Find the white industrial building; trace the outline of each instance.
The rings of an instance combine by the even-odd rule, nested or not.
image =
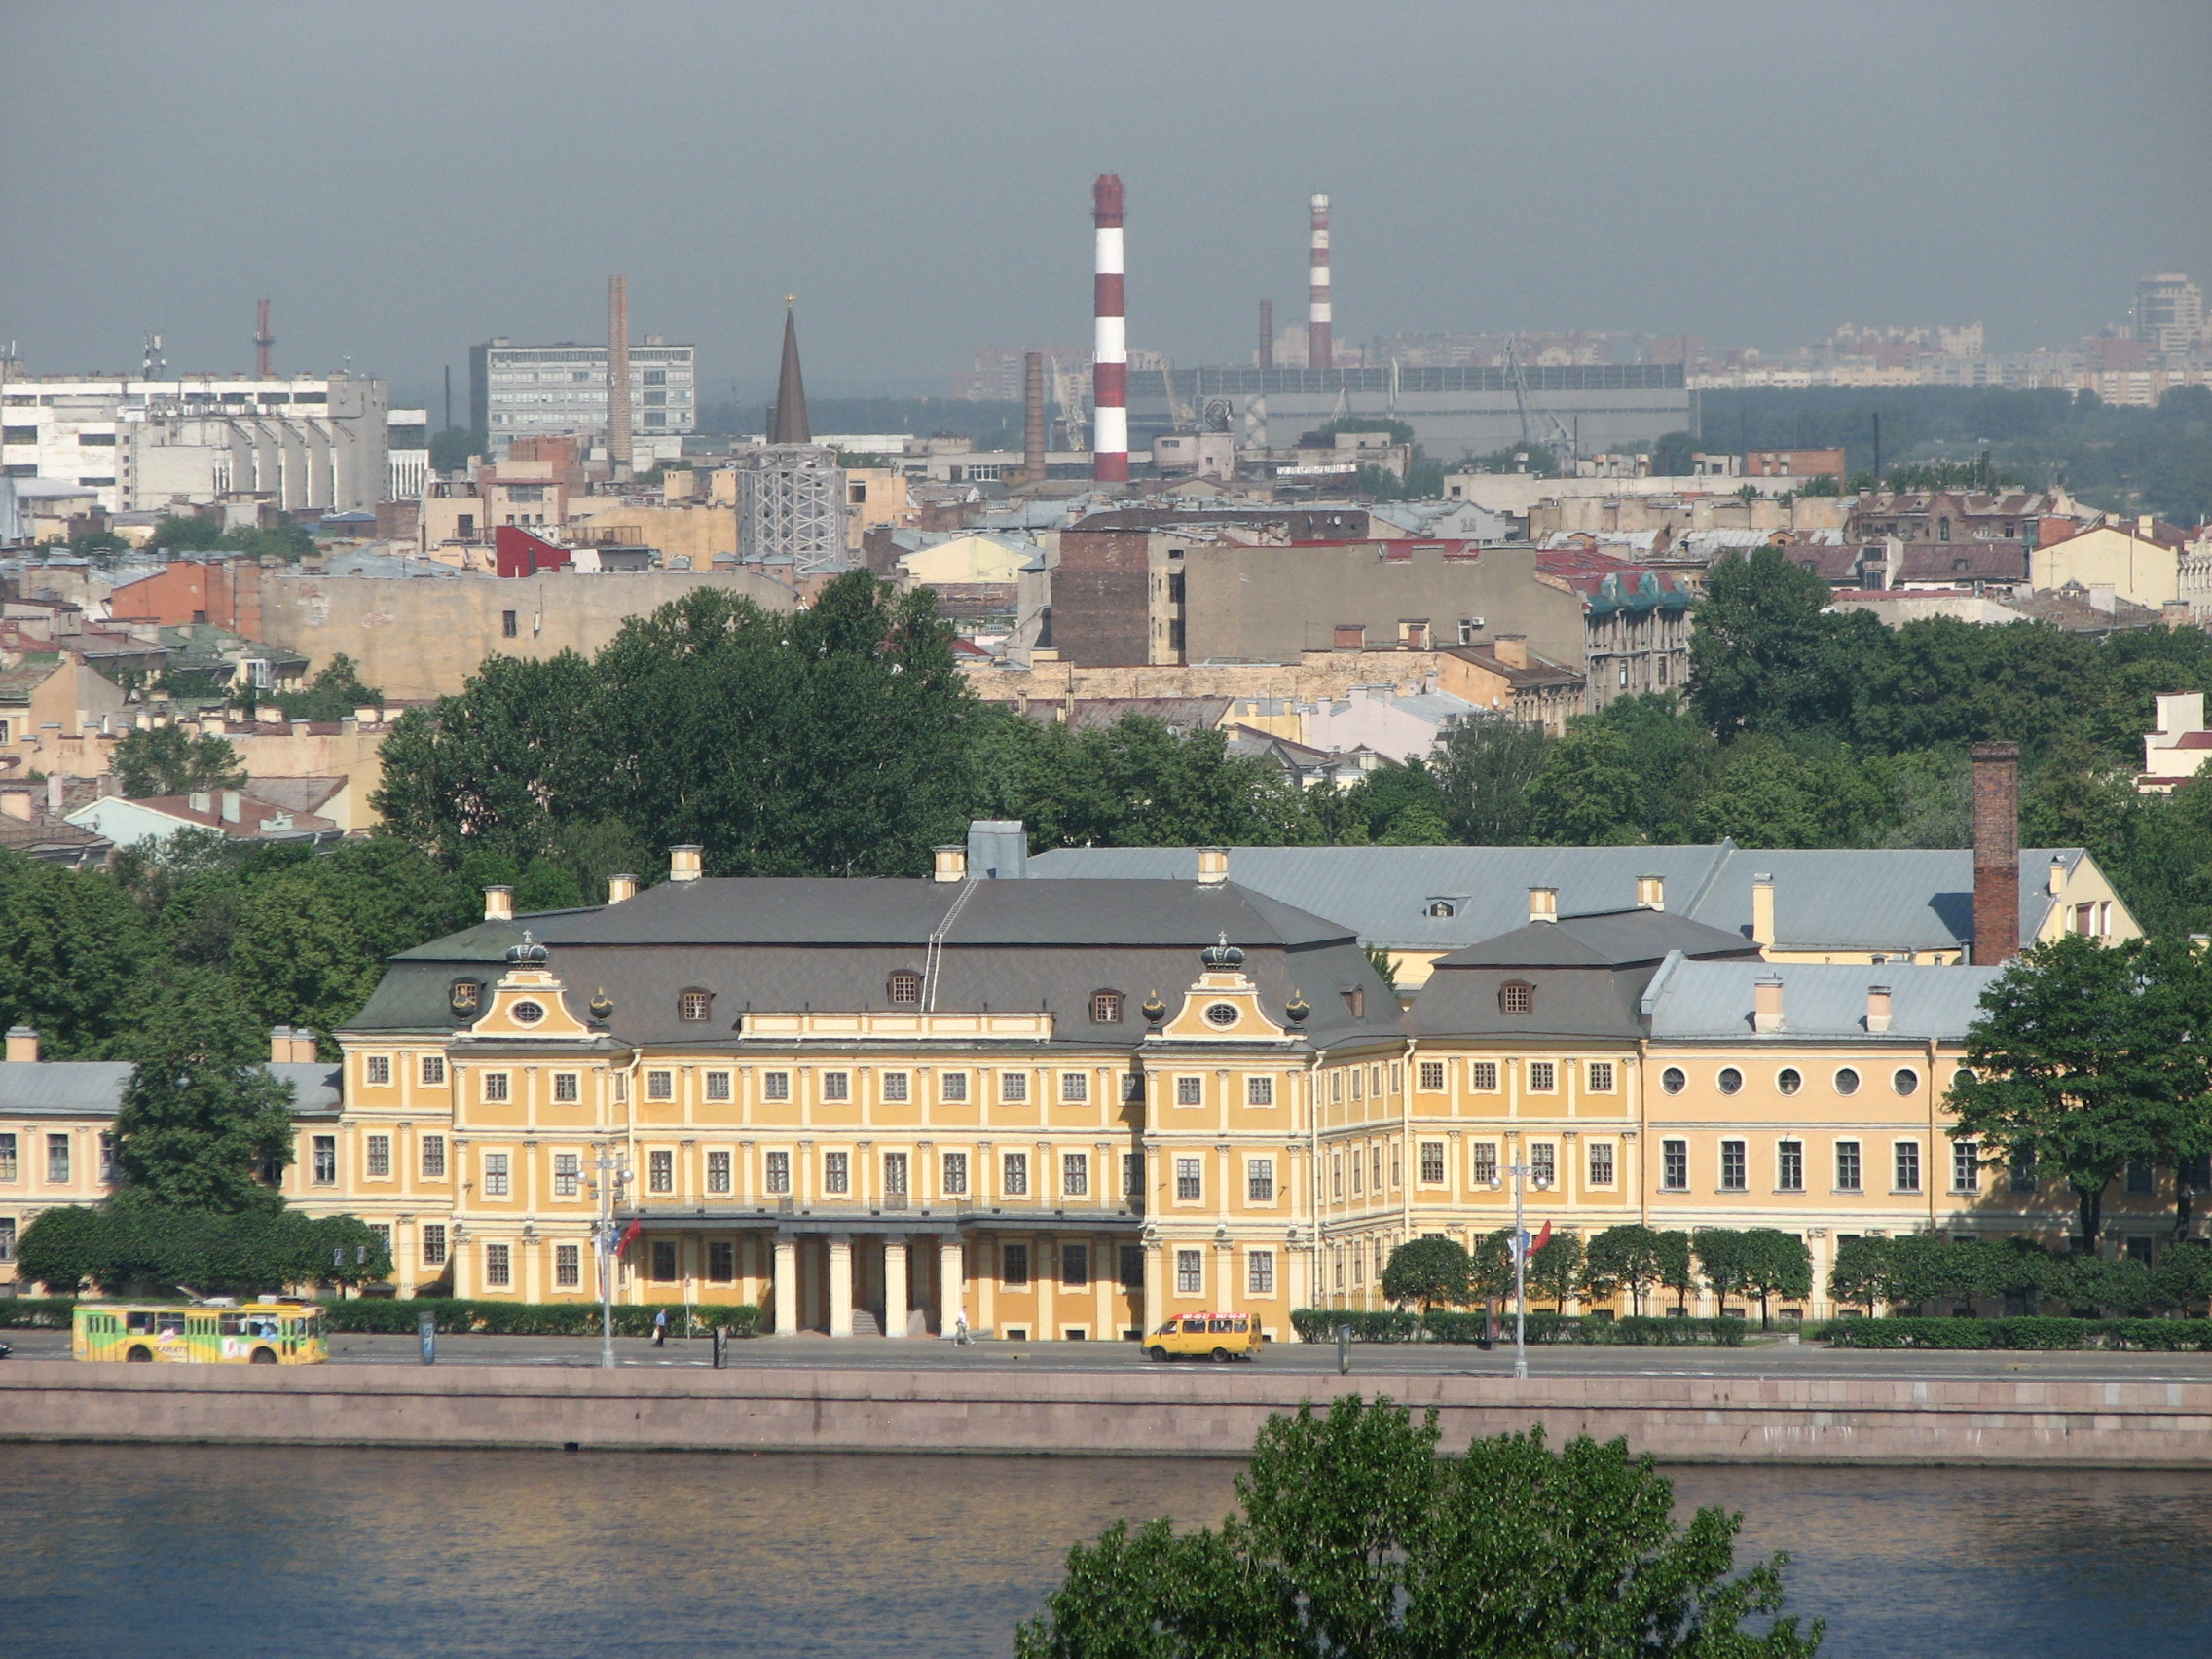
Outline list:
[[[487,433],[493,458],[504,459],[516,438],[586,434],[604,443],[608,423],[608,347],[604,344],[516,345],[503,336],[470,349],[470,407],[472,426]],[[634,462],[645,465],[681,455],[681,436],[696,430],[697,403],[695,347],[669,344],[659,335],[645,335],[644,344],[629,347]]]
[[[279,379],[206,376],[161,379],[55,376],[8,379],[0,387],[0,464],[8,476],[67,483],[92,490],[101,508],[116,512],[212,502],[227,496],[257,495],[282,510],[373,510],[389,488],[387,388],[382,380],[340,375]]]

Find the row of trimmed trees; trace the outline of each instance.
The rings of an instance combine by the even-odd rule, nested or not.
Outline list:
[[[1848,1239],[1839,1245],[1829,1276],[1830,1293],[1839,1305],[1863,1307],[1870,1315],[1878,1304],[1929,1313],[1947,1312],[1960,1304],[2004,1302],[2035,1314],[2062,1306],[2079,1315],[2141,1316],[2187,1312],[2212,1300],[2212,1246],[2193,1241],[2168,1245],[2155,1266],[2132,1258],[2055,1254],[2029,1238],[1954,1239],[1932,1234]]]
[[[1776,1229],[1664,1231],[1631,1223],[1603,1230],[1585,1241],[1572,1230],[1558,1230],[1529,1257],[1524,1278],[1530,1298],[1562,1308],[1570,1297],[1603,1302],[1625,1292],[1636,1314],[1655,1291],[1671,1291],[1678,1308],[1706,1287],[1721,1298],[1757,1299],[1764,1326],[1774,1301],[1800,1301],[1813,1290],[1811,1255],[1801,1238]],[[1468,1306],[1511,1296],[1514,1280],[1510,1229],[1479,1235],[1471,1251],[1449,1237],[1434,1235],[1410,1240],[1393,1249],[1382,1273],[1382,1291],[1391,1302],[1419,1302],[1426,1312],[1440,1306]]]

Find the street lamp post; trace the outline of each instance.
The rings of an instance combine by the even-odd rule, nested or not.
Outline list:
[[[594,1227],[594,1242],[599,1259],[602,1295],[602,1368],[614,1369],[616,1364],[612,1342],[612,1296],[618,1234],[614,1211],[618,1207],[621,1190],[631,1176],[627,1161],[608,1145],[601,1145],[592,1162],[598,1174],[599,1217]]]
[[[1515,1378],[1524,1380],[1528,1375],[1525,1341],[1526,1272],[1529,1238],[1524,1222],[1524,1181],[1535,1175],[1531,1166],[1517,1161],[1508,1166],[1514,1181],[1515,1216],[1513,1237],[1515,1307]],[[1537,1180],[1538,1191],[1548,1190],[1549,1181]]]

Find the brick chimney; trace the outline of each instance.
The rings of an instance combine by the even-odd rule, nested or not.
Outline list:
[[[635,897],[638,887],[637,875],[626,873],[609,875],[608,902],[608,905],[617,904]]]
[[[270,1035],[270,1060],[272,1064],[290,1063],[292,1051],[292,1028],[286,1024],[272,1027]]]
[[[484,920],[511,920],[513,916],[512,888],[505,885],[495,885],[484,888]]]
[[[1778,976],[1768,975],[1754,982],[1754,1006],[1753,1022],[1754,1030],[1762,1033],[1779,1031],[1783,1026],[1784,982]]]
[[[1893,1000],[1892,989],[1889,985],[1875,984],[1868,986],[1866,996],[1865,1029],[1870,1033],[1885,1033],[1891,1029],[1893,1016]]]
[[[290,1060],[294,1063],[313,1064],[319,1060],[319,1044],[317,1034],[313,1028],[303,1026],[292,1029]]]
[[[669,879],[674,882],[684,882],[700,880],[702,873],[702,848],[694,844],[682,844],[670,847],[671,867]]]
[[[17,1025],[7,1029],[5,1037],[5,1053],[7,1063],[37,1063],[40,1057],[40,1043],[38,1031],[26,1025]]]
[[[1996,965],[2018,955],[2019,887],[2017,829],[2018,744],[2008,741],[1988,741],[1972,746],[1973,857],[1973,930],[1971,956],[1975,965]]]
[[[1766,947],[1772,947],[1776,942],[1775,899],[1774,879],[1771,873],[1759,872],[1752,876],[1751,899],[1752,915],[1751,938],[1754,942]]]

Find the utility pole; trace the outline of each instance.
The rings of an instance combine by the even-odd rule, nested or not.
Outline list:
[[[603,1308],[601,1366],[607,1369],[615,1369],[611,1313],[615,1266],[619,1236],[614,1213],[619,1203],[620,1192],[631,1177],[627,1160],[612,1150],[612,1143],[602,1143],[593,1160],[597,1180],[600,1214],[594,1228],[594,1242],[599,1259]]]
[[[1531,1168],[1518,1160],[1508,1167],[1514,1179],[1515,1213],[1513,1240],[1515,1310],[1515,1378],[1524,1379],[1528,1376],[1525,1343],[1525,1281],[1528,1236],[1524,1224],[1523,1201],[1523,1183]]]

